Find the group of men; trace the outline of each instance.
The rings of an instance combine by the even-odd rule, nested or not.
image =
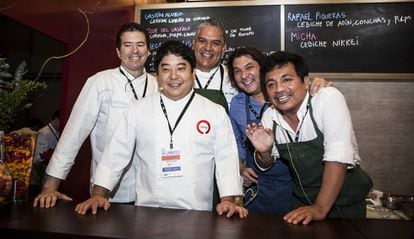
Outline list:
[[[69,196],[58,192],[60,182],[66,178],[78,152],[85,139],[90,135],[92,148],[91,183],[91,198],[77,205],[75,211],[84,215],[90,208],[94,215],[100,207],[107,210],[111,203],[132,203],[143,206],[208,210],[213,210],[213,189],[215,176],[220,200],[215,209],[219,215],[246,217],[249,210],[236,202],[236,198],[243,194],[243,185],[247,188],[255,184],[258,190],[256,197],[246,207],[252,211],[283,215],[288,222],[306,224],[313,220],[321,220],[327,217],[354,217],[362,214],[349,214],[345,211],[356,204],[361,208],[370,187],[370,180],[359,167],[359,158],[348,109],[342,95],[333,87],[319,88],[329,83],[322,79],[314,80],[312,89],[319,92],[313,97],[308,93],[309,85],[307,64],[298,64],[290,58],[303,58],[287,52],[277,52],[266,59],[260,51],[254,48],[238,48],[230,58],[228,69],[220,63],[226,47],[223,25],[217,20],[209,19],[198,26],[193,42],[193,50],[178,41],[168,41],[160,46],[155,57],[156,79],[145,71],[144,65],[149,55],[147,32],[137,23],[129,23],[122,26],[118,32],[116,50],[122,64],[118,67],[98,73],[88,79],[77,100],[47,169],[47,177],[42,192],[35,198],[33,206],[53,207],[58,199],[71,200]],[[303,144],[312,149],[317,148],[319,152],[307,151],[305,155],[300,151]],[[314,158],[309,164],[298,157],[309,154]],[[308,175],[309,167],[319,166],[314,175]],[[345,191],[350,187],[360,187],[359,193]],[[332,114],[333,109],[343,114],[337,116]],[[283,135],[296,140],[287,141]],[[308,142],[318,141],[309,147]]]

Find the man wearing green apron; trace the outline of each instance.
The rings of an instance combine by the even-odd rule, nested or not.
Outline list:
[[[193,45],[196,61],[196,71],[195,88],[197,93],[209,99],[218,104],[222,105],[226,110],[228,112],[229,105],[233,96],[238,93],[236,89],[233,88],[228,78],[226,67],[220,63],[224,53],[226,46],[224,30],[222,23],[215,19],[209,19],[199,24],[193,41]]]
[[[366,214],[365,198],[373,184],[370,178],[361,168],[358,148],[352,126],[350,114],[344,97],[337,89],[329,87],[321,89],[314,97],[310,96],[308,91],[309,85],[308,68],[303,58],[295,54],[284,52],[276,52],[268,57],[262,72],[264,76],[261,82],[266,98],[272,103],[273,109],[265,112],[262,119],[262,124],[252,124],[247,127],[246,134],[256,149],[255,158],[257,164],[264,170],[271,167],[278,160],[282,160],[288,165],[295,183],[294,190],[294,210],[283,216],[286,222],[296,224],[300,223],[307,224],[314,220],[322,220],[326,218],[364,218]]]
[[[229,112],[229,106],[233,96],[238,93],[232,86],[228,78],[226,67],[220,63],[226,47],[224,28],[221,22],[216,19],[209,19],[199,24],[197,28],[196,34],[193,40],[193,48],[196,60],[195,81],[194,87],[196,92],[197,93],[224,107],[227,113]],[[216,205],[219,201],[217,186],[214,187],[214,200],[213,205]]]

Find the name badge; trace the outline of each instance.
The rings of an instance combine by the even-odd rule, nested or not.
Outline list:
[[[161,161],[162,177],[179,177],[183,175],[182,166],[181,156],[180,155],[180,151],[175,149],[167,149],[169,150],[162,149],[161,157]]]

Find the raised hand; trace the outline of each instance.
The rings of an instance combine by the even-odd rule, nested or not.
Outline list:
[[[265,129],[262,124],[261,124],[251,123],[253,124],[248,124],[245,132],[247,136],[257,151],[263,153],[261,152],[266,152],[270,151],[274,142],[274,137],[273,133],[271,129]]]

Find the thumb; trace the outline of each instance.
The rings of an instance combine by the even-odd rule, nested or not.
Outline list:
[[[70,197],[62,193],[60,193],[59,198],[67,201],[72,201],[74,200]]]

